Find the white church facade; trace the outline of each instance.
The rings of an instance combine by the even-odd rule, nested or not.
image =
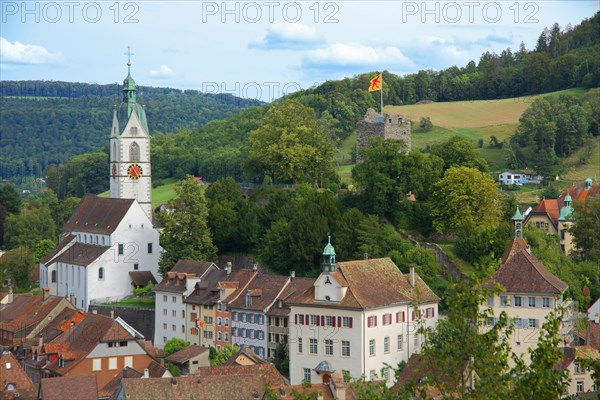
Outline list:
[[[136,85],[130,73],[130,62],[128,62],[128,77],[124,80],[123,101],[114,114],[110,142],[110,198],[102,198],[91,194],[87,194],[64,227],[62,240],[50,254],[40,261],[40,288],[49,288],[51,294],[68,298],[78,309],[87,310],[90,304],[115,301],[132,294],[134,280],[137,285],[152,280],[158,280],[158,263],[162,249],[159,243],[159,232],[153,225],[152,214],[150,148],[150,137],[144,109],[136,100]]]

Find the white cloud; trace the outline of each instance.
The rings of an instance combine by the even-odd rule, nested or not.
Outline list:
[[[159,79],[169,78],[175,75],[174,71],[169,67],[166,65],[161,65],[158,69],[150,71],[150,76]]]
[[[16,41],[13,43],[2,37],[0,37],[0,58],[3,64],[35,64],[35,65],[61,62],[63,58],[62,53],[51,53],[42,46],[30,44],[26,44]]]
[[[300,49],[313,48],[324,41],[313,26],[309,26],[301,23],[273,23],[268,29],[266,35],[258,42],[249,43],[249,48],[255,48],[265,50],[279,49],[290,50],[296,50]]]
[[[353,69],[360,68],[365,70],[374,68],[379,70],[395,68],[405,69],[414,67],[415,65],[409,58],[405,56],[399,48],[393,46],[375,47],[362,45],[339,43],[335,43],[323,48],[318,49],[308,52],[302,61],[303,68],[328,69]]]

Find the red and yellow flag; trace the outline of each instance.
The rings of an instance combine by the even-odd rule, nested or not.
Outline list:
[[[382,74],[380,73],[370,81],[370,85],[368,89],[369,93],[370,92],[381,90],[382,76]]]

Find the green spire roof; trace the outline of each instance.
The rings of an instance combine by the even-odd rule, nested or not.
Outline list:
[[[131,62],[130,58],[131,54],[129,47],[127,52],[128,58],[127,64],[128,68],[128,74],[123,83],[123,98],[117,113],[120,133],[124,129],[131,116],[131,114],[135,112],[143,127],[148,134],[149,132],[145,111],[142,105],[137,102],[136,95],[136,84],[131,75]]]
[[[561,208],[560,213],[558,220],[561,221],[566,221],[570,220],[573,214],[574,210],[570,205],[566,205]]]
[[[328,243],[325,247],[323,252],[323,256],[335,256],[336,254],[334,248],[331,244],[331,237],[332,236],[328,235]]]
[[[518,206],[517,205],[516,211],[512,218],[513,221],[522,221],[524,218]]]
[[[570,205],[572,201],[572,196],[571,198],[570,194],[568,194],[564,197],[564,200],[565,204],[566,204]]]

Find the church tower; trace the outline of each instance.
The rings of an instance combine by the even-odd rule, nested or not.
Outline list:
[[[114,111],[110,142],[110,198],[136,199],[152,221],[151,174],[150,149],[150,137],[144,107],[136,101],[136,84],[130,73],[131,62],[128,56],[128,74],[123,83],[123,97],[121,103]]]

